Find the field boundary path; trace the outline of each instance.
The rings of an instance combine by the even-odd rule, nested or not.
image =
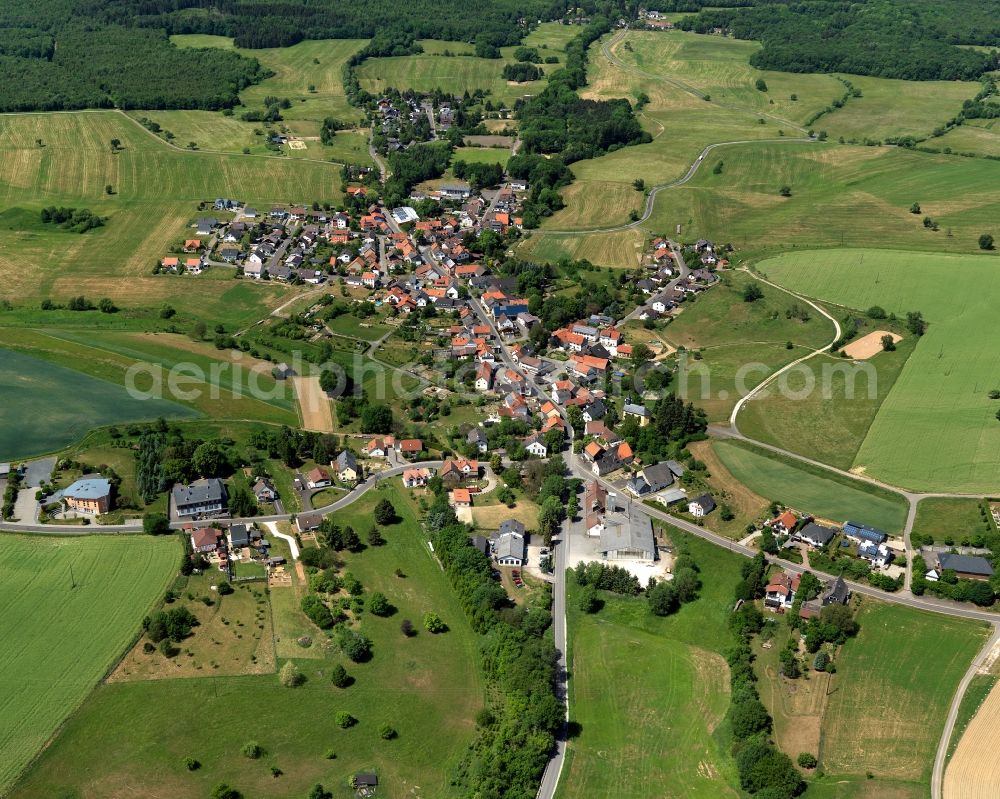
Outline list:
[[[603,228],[564,230],[539,228],[537,232],[541,234],[564,236],[598,234],[621,232],[639,227],[648,220],[652,213],[657,195],[662,191],[682,186],[692,179],[708,154],[718,148],[731,146],[764,143],[813,144],[817,140],[808,138],[789,138],[785,137],[748,140],[736,140],[709,144],[703,149],[684,175],[670,182],[652,187],[647,194],[643,213],[637,220],[613,227]]]

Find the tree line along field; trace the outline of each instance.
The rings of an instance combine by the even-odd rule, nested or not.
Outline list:
[[[989,256],[966,256],[874,250],[839,250],[788,254],[761,262],[759,270],[777,282],[803,294],[856,308],[878,305],[901,316],[912,310],[921,310],[929,324],[881,405],[855,457],[853,467],[893,484],[920,490],[990,492],[1000,476],[1000,425],[995,417],[998,407],[988,396],[1000,367],[1000,356],[992,339],[994,308],[1000,290],[994,260]]]
[[[584,614],[579,608],[579,591],[571,575],[568,579],[570,721],[579,725],[579,733],[570,739],[557,797],[586,796],[645,797],[654,796],[737,797],[735,770],[720,728],[729,704],[728,668],[722,656],[730,643],[725,621],[733,587],[739,578],[741,558],[697,539],[685,540],[700,568],[703,585],[699,598],[668,618],[652,616],[644,599],[600,593],[605,606],[596,614]]]
[[[905,523],[907,507],[901,496],[791,459],[773,455],[752,445],[737,441],[720,440],[713,442],[713,449],[726,468],[736,479],[761,496],[798,510],[835,522],[857,520],[892,534],[901,532]]]
[[[681,314],[664,329],[664,336],[673,346],[701,354],[699,359],[687,354],[672,387],[682,396],[705,409],[711,421],[727,420],[737,400],[767,376],[786,364],[828,344],[835,334],[832,323],[784,291],[763,286],[764,297],[752,303],[745,302],[742,295],[745,287],[759,282],[749,275],[737,272],[725,274],[719,285],[683,305]]]
[[[362,612],[361,629],[373,640],[373,657],[366,663],[351,663],[298,608],[303,585],[272,587],[270,594],[278,667],[291,656],[307,679],[300,688],[282,688],[276,674],[234,674],[230,663],[214,677],[210,666],[194,677],[110,682],[99,687],[10,794],[17,798],[69,795],[85,799],[107,799],[141,792],[187,799],[203,799],[222,780],[250,796],[302,798],[318,782],[337,797],[353,796],[347,780],[359,771],[375,770],[383,790],[400,795],[447,797],[458,794],[450,783],[451,773],[475,734],[474,716],[485,700],[478,659],[478,642],[447,579],[430,552],[420,531],[415,503],[404,491],[386,486],[374,491],[338,516],[339,525],[352,526],[364,539],[376,502],[385,496],[393,502],[400,521],[382,529],[386,544],[356,553],[341,553],[347,570],[363,583],[366,596],[381,590],[397,611],[385,619]],[[426,632],[419,623],[424,611],[436,611],[450,628],[437,636]],[[331,685],[330,668],[342,662],[355,682],[343,690]],[[249,760],[240,754],[247,741],[257,741],[265,751],[259,760]],[[359,720],[351,729],[338,728],[334,717],[344,710]],[[401,635],[400,622],[411,618],[419,631],[412,639]],[[378,727],[389,722],[399,733],[393,741],[381,740]],[[188,772],[184,758],[197,757],[202,767]],[[224,596],[219,611],[223,615],[237,610]],[[313,640],[307,649],[296,643],[305,634]],[[271,776],[271,765],[282,769],[281,777]],[[196,627],[193,636],[216,634]]]
[[[61,302],[82,293],[92,299],[109,296],[121,307],[173,305],[178,311],[191,311],[203,318],[232,318],[229,306],[253,305],[255,314],[273,298],[289,292],[273,287],[236,286],[229,271],[210,269],[199,283],[199,291],[192,291],[188,281],[151,276],[152,267],[175,241],[183,237],[198,214],[197,202],[222,196],[236,197],[265,207],[271,203],[339,201],[339,166],[286,159],[187,152],[172,148],[117,111],[72,114],[36,114],[5,117],[0,121],[0,203],[6,209],[0,217],[0,296],[17,306],[36,305],[45,296]],[[109,219],[106,226],[81,235],[37,224],[37,211],[48,204],[87,208]],[[123,149],[112,154],[110,139],[119,139]],[[107,196],[107,184],[116,192]]]
[[[69,718],[137,633],[141,619],[162,596],[177,570],[181,551],[176,539],[101,536],[61,539],[6,536],[4,540],[4,578],[0,587],[0,610],[5,621],[0,666],[10,688],[0,696],[0,790],[6,795],[19,773],[28,765],[64,721]]]

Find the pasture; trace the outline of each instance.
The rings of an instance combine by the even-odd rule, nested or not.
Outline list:
[[[834,522],[843,522],[850,519],[863,522],[891,533],[900,533],[905,522],[906,506],[901,496],[839,475],[769,453],[741,442],[720,440],[712,443],[716,454],[732,475],[754,492],[763,497]]]
[[[917,338],[910,336],[899,343],[895,352],[880,352],[863,364],[828,355],[819,356],[799,369],[790,370],[775,390],[767,390],[743,406],[738,419],[739,429],[747,436],[846,470],[852,467],[855,457],[877,414],[918,342]]]
[[[57,229],[41,230],[30,224],[0,225],[0,297],[18,305],[33,305],[47,296],[59,302],[81,294],[95,300],[107,295],[124,309],[170,304],[181,312],[194,311],[201,319],[217,310],[225,318],[229,293],[250,294],[240,300],[259,309],[281,293],[270,287],[254,292],[236,284],[228,270],[214,269],[197,278],[183,279],[151,275],[152,266],[186,233],[198,214],[198,202],[220,196],[238,197],[259,206],[292,201],[339,201],[339,166],[291,159],[222,155],[172,148],[123,114],[109,111],[72,114],[33,114],[9,116],[0,120],[0,206],[27,210],[29,218],[47,204],[86,207],[108,219],[107,226],[81,235]],[[122,142],[118,153],[110,149],[111,138]]]
[[[628,598],[602,592],[603,608],[592,616],[578,610],[576,583],[569,577],[568,617],[571,720],[580,724],[579,734],[571,739],[557,797],[594,796],[646,797],[650,796],[737,797],[734,767],[717,730],[729,704],[728,668],[721,656],[730,642],[725,618],[735,584],[739,579],[741,558],[700,540],[684,537],[671,527],[666,529],[676,545],[683,541],[700,567],[703,584],[699,598],[668,618],[652,616],[643,598]]]
[[[762,286],[764,296],[754,302],[744,302],[742,292],[751,284],[761,286],[753,277],[741,272],[724,274],[719,284],[693,301],[684,302],[680,315],[664,329],[664,337],[672,346],[701,353],[701,360],[685,355],[677,380],[678,393],[705,408],[711,421],[727,419],[737,400],[778,368],[830,342],[835,331],[830,321],[786,292],[766,286]]]
[[[505,148],[467,147],[455,148],[452,160],[453,162],[462,161],[469,163],[495,164],[496,163],[505,166],[510,157],[510,150]]]
[[[458,794],[448,779],[475,733],[473,717],[484,701],[476,640],[446,578],[427,548],[411,501],[401,492],[387,486],[371,493],[338,517],[339,524],[353,526],[364,539],[378,498],[391,498],[401,522],[384,528],[385,545],[354,554],[344,552],[345,568],[360,579],[367,595],[382,590],[396,610],[392,617],[379,618],[360,610],[360,627],[373,640],[373,658],[359,665],[344,659],[328,636],[310,623],[299,609],[294,587],[272,588],[274,631],[279,667],[291,652],[308,681],[297,689],[282,688],[275,673],[214,677],[208,667],[198,677],[117,682],[102,686],[71,720],[11,795],[15,797],[55,796],[67,791],[83,799],[118,799],[139,791],[185,799],[202,799],[222,780],[248,795],[300,799],[319,781],[339,799],[354,795],[346,781],[360,770],[375,770],[385,793],[446,798]],[[437,611],[450,630],[434,636],[420,628],[420,618],[427,609]],[[330,683],[330,667],[341,661],[356,682],[343,690]],[[257,741],[266,752],[258,761],[241,757],[240,748],[248,741]],[[350,730],[337,727],[333,716],[343,709],[359,720]],[[414,619],[419,634],[407,639],[399,630],[402,618]],[[391,723],[399,737],[386,742],[377,735],[381,723]],[[197,757],[202,767],[190,773],[184,766],[185,757]],[[313,642],[304,649],[295,639],[307,634]],[[272,764],[285,772],[276,780],[270,772]],[[398,566],[406,577],[393,575]]]
[[[196,415],[192,408],[162,399],[143,400],[131,397],[122,385],[110,382],[12,350],[0,349],[0,460],[8,461],[59,450],[93,427],[109,424],[154,419],[160,416],[179,418]]]
[[[391,87],[403,91],[430,92],[439,88],[455,94],[471,93],[479,89],[486,90],[494,103],[512,104],[517,98],[540,93],[546,86],[544,79],[521,83],[509,82],[502,77],[503,67],[513,62],[513,48],[507,47],[501,49],[502,57],[498,59],[479,58],[469,53],[470,45],[460,42],[436,42],[431,46],[424,40],[425,52],[420,54],[367,59],[356,69],[363,89],[377,95]],[[538,65],[543,72],[557,69],[558,65]],[[452,55],[444,55],[445,50],[451,51]]]
[[[974,97],[981,87],[978,82],[942,81],[911,81],[850,75],[846,77],[854,87],[861,90],[863,96],[849,98],[842,107],[818,119],[813,126],[818,130],[826,130],[830,136],[863,141],[867,139],[878,140],[899,136],[927,136],[931,131],[954,117],[961,110],[963,101]]]
[[[0,667],[10,687],[0,697],[0,793],[6,794],[19,774],[41,750],[62,723],[69,718],[139,631],[141,619],[162,596],[176,573],[181,549],[175,538],[97,536],[65,539],[5,536],[4,541],[4,578],[0,587],[4,647],[0,651]]]
[[[929,324],[880,407],[854,459],[853,467],[893,484],[921,490],[988,492],[994,489],[1000,476],[1000,425],[995,418],[997,403],[988,396],[1000,367],[1000,355],[994,341],[994,309],[1000,294],[1000,282],[993,257],[869,250],[834,250],[783,255],[760,263],[762,273],[798,292],[857,309],[878,304],[902,317],[907,311],[921,310]]]
[[[684,186],[659,193],[647,228],[654,231],[672,231],[680,223],[686,241],[702,237],[733,243],[745,256],[761,252],[773,253],[791,248],[852,246],[977,253],[979,234],[995,229],[995,210],[1000,200],[1000,163],[886,147],[870,147],[785,141],[742,144],[716,149],[706,162],[724,161],[724,169],[718,176],[704,166]],[[923,226],[923,216],[929,216],[940,228],[936,231]],[[909,212],[913,202],[920,202],[921,215]],[[790,198],[779,193],[782,186],[791,188]]]
[[[903,795],[926,796],[934,756],[948,708],[959,681],[987,637],[985,624],[960,620],[866,599],[857,617],[862,629],[857,637],[845,644],[837,660],[837,672],[822,726],[820,766],[829,776],[873,774],[876,781],[886,780],[911,785],[914,792]]]

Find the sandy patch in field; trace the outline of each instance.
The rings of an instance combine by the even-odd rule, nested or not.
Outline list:
[[[1000,691],[996,685],[990,692],[961,738],[945,773],[943,789],[944,799],[992,799],[1000,795],[1000,725]]]
[[[850,358],[857,360],[862,360],[870,358],[882,350],[881,340],[883,336],[890,335],[895,344],[902,340],[902,336],[883,330],[876,330],[852,342],[843,348],[843,352],[847,354]]]
[[[307,148],[305,141],[294,139],[289,139],[287,143],[288,143],[289,149],[294,150],[306,150]]]
[[[318,376],[304,377],[301,376],[290,378],[295,390],[301,413],[304,429],[319,432],[333,432],[334,426],[331,405],[328,397],[321,387]]]

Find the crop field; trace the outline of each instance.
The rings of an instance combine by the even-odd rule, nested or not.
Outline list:
[[[180,336],[136,333],[80,333],[73,331],[11,331],[6,334],[5,344],[10,348],[53,364],[75,370],[118,386],[133,386],[143,395],[162,395],[173,400],[169,405],[178,409],[175,413],[191,415],[183,406],[216,418],[231,419],[251,419],[295,425],[297,417],[295,400],[289,387],[277,385],[268,368],[254,367],[254,360],[234,351],[219,351]],[[137,400],[140,409],[153,400]],[[159,414],[147,412],[142,418],[154,418]]]
[[[98,536],[72,539],[4,537],[4,578],[0,587],[4,647],[0,651],[0,668],[10,688],[0,698],[0,791],[5,795],[18,775],[85,698],[138,632],[141,620],[168,587],[179,562],[180,548],[176,539],[163,538]]]
[[[743,288],[758,281],[743,273],[727,273],[720,285],[713,288],[695,301],[684,304],[682,313],[663,332],[672,346],[702,353],[702,360],[686,357],[678,377],[678,392],[706,408],[712,421],[726,419],[738,399],[780,367],[830,342],[834,335],[833,323],[785,292],[764,286],[764,297],[752,303],[745,302],[742,297]]]
[[[1,349],[0,354],[0,460],[7,461],[58,450],[70,443],[88,429],[104,424],[154,419],[160,416],[175,418],[195,415],[195,411],[183,405],[159,399],[146,401],[131,397],[122,386],[11,350]]]
[[[346,569],[362,580],[366,594],[382,590],[397,611],[387,619],[361,613],[361,628],[373,641],[373,659],[360,665],[345,660],[323,632],[312,626],[299,610],[291,587],[272,588],[274,632],[280,666],[285,651],[293,651],[307,682],[297,689],[281,688],[276,674],[127,681],[103,685],[69,722],[11,795],[18,798],[71,795],[84,799],[124,799],[137,791],[186,799],[202,799],[222,780],[248,795],[298,799],[320,782],[339,799],[354,795],[346,781],[360,770],[375,770],[384,793],[449,798],[457,793],[449,786],[452,769],[474,736],[474,716],[484,699],[478,661],[477,641],[445,576],[427,548],[411,502],[402,492],[386,487],[370,494],[338,518],[341,525],[350,525],[365,537],[377,499],[390,497],[402,521],[384,528],[385,545],[345,556]],[[420,629],[420,618],[427,609],[437,611],[450,629],[437,636]],[[331,685],[329,671],[334,662],[343,662],[355,683],[342,690]],[[247,741],[257,741],[266,752],[259,760],[246,760],[239,751]],[[346,730],[338,728],[333,716],[343,709],[358,718],[358,725]],[[400,734],[393,741],[381,741],[377,731],[381,723],[391,723]],[[399,631],[402,618],[413,619],[420,632],[407,639]],[[197,757],[202,767],[192,772],[184,767],[185,757]],[[304,634],[312,639],[306,649],[295,640]],[[271,775],[271,765],[285,772],[277,780]],[[394,576],[397,566],[406,576]]]
[[[823,116],[814,123],[816,130],[826,130],[830,136],[863,141],[867,139],[879,140],[895,136],[926,136],[935,128],[943,125],[961,110],[963,101],[974,97],[981,87],[978,82],[942,81],[910,81],[850,75],[845,77],[863,94],[858,98],[852,97],[846,101],[843,107]]]
[[[542,230],[532,232],[517,251],[525,257],[542,262],[556,262],[564,258],[575,260],[586,259],[597,265],[618,268],[634,268],[639,265],[646,239],[645,233],[637,229],[628,229],[623,231],[606,234],[566,235],[549,234]]]
[[[187,230],[198,214],[197,202],[221,196],[237,197],[261,206],[292,201],[338,201],[339,169],[335,164],[316,164],[293,159],[219,155],[174,149],[119,112],[110,112],[15,115],[0,119],[0,205],[7,209],[0,224],[0,297],[19,305],[50,297],[60,302],[81,293],[95,300],[108,295],[121,306],[158,306],[168,300],[178,311],[196,308],[203,317],[207,309],[227,305],[224,296],[236,288],[228,270],[184,280],[151,275],[152,267]],[[109,218],[106,226],[81,235],[40,225],[36,213],[46,205],[85,207]],[[254,296],[260,305],[275,295],[270,287]],[[123,149],[112,154],[109,142],[117,137]],[[197,281],[200,291],[191,292],[192,280]],[[115,194],[105,194],[109,184]]]
[[[510,83],[502,77],[503,66],[513,62],[513,48],[502,48],[502,59],[486,59],[467,54],[446,56],[442,51],[447,48],[453,53],[468,53],[469,47],[466,43],[438,42],[422,54],[368,59],[356,70],[363,89],[377,95],[389,87],[405,90],[411,89],[418,92],[429,92],[440,88],[456,94],[483,89],[488,91],[494,102],[511,103],[522,96],[537,94],[545,87],[545,79],[521,83]],[[559,65],[538,65],[543,71],[555,69]]]
[[[926,796],[933,760],[948,708],[959,681],[986,638],[986,625],[942,616],[898,606],[866,600],[857,618],[862,628],[857,638],[845,644],[837,661],[837,672],[823,721],[820,766],[829,775],[863,775],[870,771],[877,782],[883,779],[915,784]]]
[[[736,145],[714,151],[705,161],[725,161],[721,175],[703,167],[684,186],[659,193],[647,229],[672,232],[679,223],[687,240],[702,237],[731,242],[743,252],[772,252],[793,247],[871,246],[971,253],[978,252],[978,235],[993,228],[996,204],[1000,203],[1000,163],[884,147],[843,146],[830,143],[772,142]],[[938,232],[924,227],[922,221],[925,214],[938,223]],[[920,202],[922,214],[909,212],[913,202]],[[790,198],[779,195],[783,185],[791,190]]]
[[[774,280],[804,294],[859,309],[878,304],[902,317],[908,311],[921,310],[929,325],[880,408],[855,458],[854,467],[894,484],[923,490],[990,492],[1000,478],[1000,427],[995,418],[997,403],[987,397],[1000,366],[992,320],[1000,292],[1000,282],[993,257],[864,250],[841,250],[784,255],[761,263],[761,270]]]
[[[911,336],[898,343],[896,351],[879,353],[861,365],[835,356],[820,356],[808,363],[805,370],[791,370],[783,383],[789,391],[769,390],[745,404],[738,418],[739,429],[747,436],[846,470],[852,467],[855,457],[879,410],[917,344],[917,339]]]
[[[857,520],[894,534],[901,531],[905,522],[906,506],[901,496],[803,464],[773,456],[760,449],[730,441],[715,441],[713,446],[717,455],[729,471],[755,493],[793,508],[835,522]]]
[[[988,799],[997,795],[1000,790],[1000,766],[996,738],[997,725],[1000,720],[1000,692],[993,686],[971,720],[960,739],[944,775],[943,796],[947,799]],[[995,678],[980,675],[973,679],[979,680],[979,688],[987,687],[995,683]]]
[[[731,641],[725,618],[740,571],[741,558],[698,539],[687,538],[668,527],[676,545],[684,541],[701,570],[703,585],[698,600],[683,606],[676,614],[665,618],[652,616],[645,601],[602,593],[605,605],[596,616],[579,612],[572,578],[568,603],[571,720],[581,725],[579,735],[571,739],[557,797],[574,797],[582,795],[628,797],[669,796],[716,797],[736,796],[734,768],[723,744],[713,735],[728,706],[728,669],[721,657]]]

